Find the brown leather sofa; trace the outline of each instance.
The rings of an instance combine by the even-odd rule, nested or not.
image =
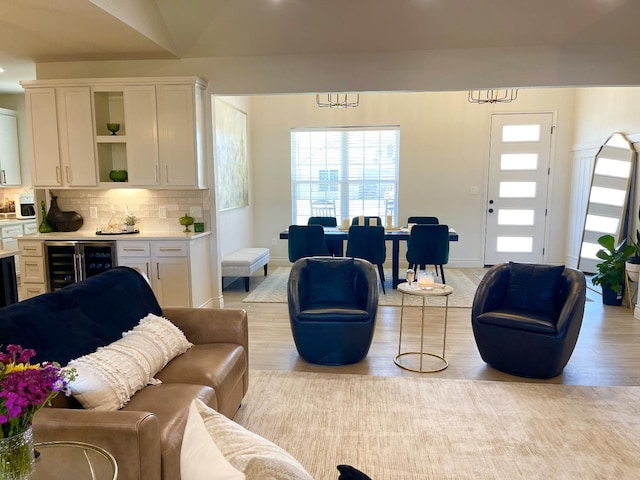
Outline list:
[[[33,426],[35,442],[67,440],[81,441],[101,446],[114,455],[119,467],[119,480],[180,480],[180,449],[190,403],[195,397],[232,419],[248,389],[248,341],[247,316],[245,310],[219,309],[172,308],[161,309],[145,279],[135,270],[125,267],[118,267],[74,285],[0,309],[0,337],[4,343],[20,344],[37,352],[36,360],[55,360],[64,365],[70,360],[91,352],[120,338],[122,333],[132,328],[149,312],[164,316],[180,328],[193,345],[188,351],[170,361],[155,377],[163,383],[147,386],[136,392],[128,403],[119,411],[99,411],[83,409],[72,397],[57,396],[51,408],[44,408],[35,415]]]

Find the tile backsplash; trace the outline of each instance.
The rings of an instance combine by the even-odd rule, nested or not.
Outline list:
[[[112,209],[118,222],[124,223],[125,213],[129,212],[137,217],[136,229],[151,232],[181,231],[185,228],[179,224],[179,218],[187,213],[194,217],[195,222],[205,222],[205,230],[209,230],[210,196],[210,190],[152,190],[140,189],[82,190],[70,189],[68,190],[52,190],[53,194],[57,196],[58,205],[62,211],[77,211],[83,218],[83,225],[80,231],[95,231],[98,227],[107,226],[112,216]],[[198,210],[202,212],[200,216],[194,215]],[[97,218],[92,218],[92,213],[96,214]],[[167,218],[161,218],[162,214]]]

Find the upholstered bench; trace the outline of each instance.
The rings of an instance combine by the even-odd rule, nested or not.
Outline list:
[[[224,277],[244,277],[245,291],[249,292],[250,276],[262,266],[264,269],[264,275],[267,275],[268,264],[270,257],[270,252],[268,248],[242,248],[222,258],[221,265],[221,275],[224,281]]]

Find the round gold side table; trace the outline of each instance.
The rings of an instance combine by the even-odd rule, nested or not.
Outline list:
[[[110,453],[101,447],[83,442],[75,441],[51,441],[51,442],[34,443],[34,449],[39,454],[36,459],[36,469],[32,479],[37,480],[44,479],[48,480],[73,478],[77,479],[106,480],[117,480],[118,468],[116,461]]]
[[[444,370],[448,367],[448,363],[445,357],[447,326],[448,310],[448,298],[453,292],[453,288],[447,285],[437,284],[430,290],[422,289],[416,285],[411,286],[406,282],[398,284],[397,288],[402,294],[400,329],[398,349],[398,353],[393,362],[398,366],[406,370],[421,373],[432,373]],[[424,351],[425,306],[426,298],[432,296],[445,296],[444,325],[444,330],[441,355]],[[402,352],[403,324],[405,295],[409,295],[422,297],[420,347],[420,351],[412,351]],[[441,367],[430,369],[423,368],[423,360],[425,356],[435,357],[441,361]],[[404,357],[419,356],[419,368],[414,368],[402,363]]]

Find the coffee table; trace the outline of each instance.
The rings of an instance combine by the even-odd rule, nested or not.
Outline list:
[[[34,450],[38,453],[35,462],[36,468],[31,480],[53,480],[74,478],[80,480],[117,480],[118,466],[113,456],[101,447],[83,442],[73,441],[54,441],[34,443]]]
[[[448,285],[439,284],[435,284],[433,288],[429,290],[419,288],[416,282],[412,287],[406,282],[399,284],[397,288],[402,294],[400,328],[398,348],[398,353],[393,362],[398,366],[406,370],[421,373],[434,373],[448,368],[448,363],[445,357],[447,325],[448,311],[448,299],[454,289]],[[444,329],[442,345],[442,355],[425,351],[424,343],[425,337],[424,327],[425,325],[425,314],[426,298],[432,296],[445,296],[444,323]],[[405,305],[405,295],[417,296],[422,297],[421,318],[420,349],[417,351],[402,351],[403,333],[403,325]],[[425,356],[434,357],[440,360],[440,366],[428,369],[424,367],[423,360]],[[408,365],[403,360],[418,356],[418,369]]]

